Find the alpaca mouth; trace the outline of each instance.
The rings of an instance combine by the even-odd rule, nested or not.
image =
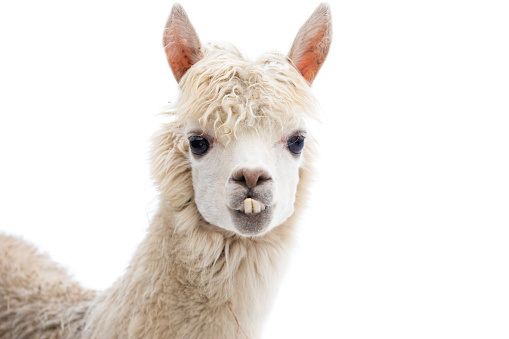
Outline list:
[[[250,198],[246,198],[240,208],[234,209],[229,209],[231,217],[236,228],[239,233],[246,236],[252,236],[264,234],[272,219],[273,206],[267,206],[255,199]]]
[[[242,206],[240,207],[240,211],[245,214],[256,214],[261,212],[265,210],[265,205],[259,201],[255,199],[250,198],[246,198],[243,202]]]

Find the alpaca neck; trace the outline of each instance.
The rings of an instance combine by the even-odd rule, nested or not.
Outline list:
[[[92,322],[99,321],[107,327],[114,323],[121,328],[116,333],[124,333],[130,337],[180,337],[193,338],[206,336],[219,338],[242,337],[243,333],[251,339],[259,336],[260,325],[267,316],[272,298],[276,290],[285,260],[288,245],[291,241],[291,223],[283,224],[262,237],[246,238],[219,230],[203,221],[193,205],[177,213],[169,205],[162,203],[159,213],[154,218],[147,235],[135,254],[125,274],[103,297],[92,312]],[[153,326],[136,326],[136,324],[151,323]]]

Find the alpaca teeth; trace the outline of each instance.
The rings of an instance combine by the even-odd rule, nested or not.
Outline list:
[[[257,213],[261,212],[261,204],[260,202],[256,200],[252,200],[253,212],[253,213]]]
[[[244,211],[242,211],[246,214],[251,214],[252,212],[252,199],[248,198],[244,200]]]
[[[254,199],[248,198],[246,198],[243,203],[243,207],[241,211],[246,214],[259,213],[264,210],[265,210],[265,205],[260,202]]]

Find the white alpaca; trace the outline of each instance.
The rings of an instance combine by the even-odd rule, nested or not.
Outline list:
[[[235,48],[228,44],[202,46],[182,7],[175,4],[168,20],[164,36],[164,45],[169,63],[182,91],[181,97],[172,113],[174,120],[165,125],[155,139],[152,154],[153,176],[160,193],[160,207],[125,273],[112,287],[101,293],[84,290],[53,262],[20,239],[0,235],[0,338],[259,338],[282,273],[292,240],[298,211],[302,208],[311,174],[313,138],[306,128],[306,117],[314,115],[314,100],[309,87],[326,57],[331,39],[330,7],[322,3],[299,31],[288,57],[277,53],[266,54],[254,63],[245,60]]]

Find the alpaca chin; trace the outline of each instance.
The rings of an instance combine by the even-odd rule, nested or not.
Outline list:
[[[269,226],[273,218],[273,212],[274,206],[269,206],[271,207],[266,207],[262,212],[256,213],[247,214],[239,210],[235,210],[229,209],[230,215],[237,232],[244,236],[257,236],[262,235],[269,231]]]

